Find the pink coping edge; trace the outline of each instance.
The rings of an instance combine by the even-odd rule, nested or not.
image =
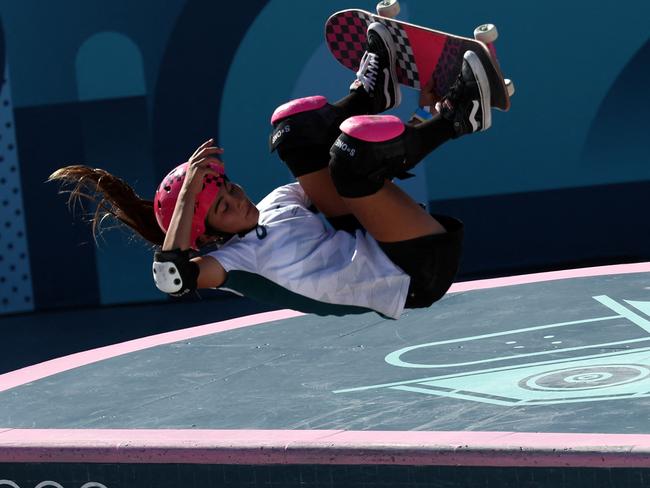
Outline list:
[[[205,464],[298,464],[425,465],[591,467],[650,467],[650,435],[489,432],[356,431],[326,430],[153,430],[146,429],[126,430],[99,429],[95,430],[67,429],[61,430],[16,429],[0,432],[0,461],[5,462],[170,463]]]
[[[644,263],[623,264],[565,270],[522,275],[515,276],[463,282],[453,284],[449,291],[450,293],[517,285],[541,282],[574,278],[621,274],[630,274],[635,273],[650,272],[650,262],[642,262]]]

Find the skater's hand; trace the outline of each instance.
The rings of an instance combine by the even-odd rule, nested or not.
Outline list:
[[[183,185],[183,190],[191,195],[197,195],[203,188],[204,177],[208,175],[221,176],[222,172],[218,172],[217,168],[224,169],[224,163],[214,155],[219,155],[224,153],[223,149],[212,145],[215,140],[209,139],[196,149],[196,150],[188,160],[189,165],[187,171]]]

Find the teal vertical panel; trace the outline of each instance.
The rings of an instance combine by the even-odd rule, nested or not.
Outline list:
[[[150,131],[147,116],[147,106],[145,96],[83,103],[80,110],[82,119],[85,164],[105,169],[129,183],[143,199],[152,200],[156,184],[151,157]],[[106,304],[146,301],[166,298],[155,288],[151,275],[151,247],[128,230],[123,228],[103,231],[97,243],[96,261],[101,303]]]
[[[78,51],[76,61],[76,70],[79,100],[90,100],[136,96],[141,96],[146,93],[143,62],[139,48],[125,35],[115,32],[101,32],[87,39]]]
[[[251,199],[259,200],[275,187],[287,182],[290,178],[283,164],[275,154],[269,154],[267,137],[270,130],[270,117],[276,107],[292,98],[305,64],[319,47],[324,39],[324,22],[333,11],[351,7],[342,0],[333,0],[326,2],[296,2],[270,1],[252,23],[240,44],[230,66],[224,87],[219,118],[219,142],[226,150],[224,156],[229,176],[234,180],[242,183]],[[320,77],[320,82],[311,87],[313,94],[318,94],[330,81],[327,71],[323,70]],[[345,87],[341,87],[342,92],[346,91]]]
[[[591,124],[588,136],[585,141],[581,163],[583,172],[597,171],[611,174],[610,178],[615,178],[619,175],[637,174],[644,179],[650,179],[650,171],[648,167],[650,148],[650,140],[647,136],[650,132],[650,122],[646,116],[650,111],[650,100],[647,96],[647,90],[650,83],[650,37],[646,42],[624,67],[601,102]]]
[[[77,99],[75,60],[80,45],[94,34],[109,30],[116,30],[129,36],[141,48],[145,62],[145,79],[150,81],[148,92],[155,83],[155,77],[170,33],[174,28],[178,16],[188,2],[187,0],[166,0],[162,8],[160,0],[130,0],[96,1],[60,0],[53,2],[38,0],[0,1],[0,10],[3,19],[7,42],[7,58],[14,61],[12,70],[14,106],[18,108],[53,104],[68,103]]]
[[[1,85],[0,96],[0,314],[33,310],[33,293],[22,195],[20,171],[14,125],[14,117],[8,64],[4,69],[5,83]]]
[[[650,4],[624,0],[616,9],[583,0],[569,3],[556,0],[532,6],[521,2],[488,3],[470,0],[460,9],[453,3],[402,0],[403,18],[414,23],[469,37],[477,25],[487,22],[496,24],[501,35],[496,45],[505,75],[513,79],[517,88],[510,113],[494,112],[493,127],[484,133],[474,134],[446,143],[425,159],[428,196],[435,200],[585,186],[648,179],[648,173],[642,165],[618,165],[613,157],[608,163],[586,168],[581,159],[590,128],[601,104],[621,71],[648,38],[647,20],[650,13]],[[287,175],[277,158],[268,156],[266,144],[270,115],[276,106],[295,96],[324,93],[334,97],[343,90],[339,79],[351,73],[329,60],[314,57],[322,43],[325,19],[336,10],[356,7],[341,1],[303,3],[299,4],[277,0],[270,2],[251,25],[229,69],[220,115],[220,143],[226,147],[231,176],[243,183],[253,196],[259,197],[275,185],[285,182]],[[647,125],[643,109],[633,113],[628,110],[619,116],[631,119],[643,130]],[[612,117],[604,121],[605,132],[621,123]],[[594,25],[613,26],[607,35],[594,30]],[[372,10],[375,2],[355,6]]]
[[[101,32],[90,37],[79,49],[76,60],[78,95],[82,102],[83,138],[87,164],[103,168],[120,177],[133,186],[144,199],[151,199],[156,185],[151,157],[150,136],[142,55],[137,45],[127,37],[117,32]],[[119,229],[104,232],[98,240],[97,265],[101,303],[106,304],[145,301],[165,298],[154,288],[150,273],[150,247],[121,225]]]
[[[219,125],[219,142],[226,150],[225,157],[230,177],[243,184],[252,200],[259,200],[276,187],[290,180],[291,176],[276,154],[269,155],[267,139],[270,128],[270,117],[276,107],[290,99],[318,94],[326,96],[333,102],[347,95],[355,73],[342,67],[332,56],[325,44],[324,27],[326,19],[335,11],[356,7],[342,0],[296,3],[271,0],[251,25],[242,41],[230,66],[223,93]],[[415,169],[418,178],[399,183],[401,187],[423,204],[429,201],[425,165]],[[404,89],[402,107],[392,112],[406,121],[416,107],[417,91]],[[402,1],[402,18],[409,18],[409,5]],[[357,7],[374,10],[374,3]]]

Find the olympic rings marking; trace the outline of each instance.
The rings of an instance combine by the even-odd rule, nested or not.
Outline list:
[[[615,387],[630,384],[644,380],[650,376],[650,368],[644,365],[630,364],[595,364],[577,367],[552,370],[539,373],[520,380],[518,384],[522,389],[537,391],[583,391]]]
[[[57,482],[50,480],[44,480],[36,485],[34,488],[65,488]],[[101,483],[93,481],[91,481],[83,484],[80,488],[108,488],[107,486]],[[0,482],[0,486],[8,486],[12,488],[21,488],[18,484],[11,480],[1,479]]]

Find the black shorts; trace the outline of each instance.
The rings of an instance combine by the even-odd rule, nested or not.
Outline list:
[[[463,225],[459,220],[447,216],[433,215],[433,217],[445,227],[447,233],[431,235],[409,240],[389,243],[379,242],[379,246],[389,258],[411,278],[405,308],[416,308],[427,307],[444,296],[453,282],[458,270],[462,251]]]
[[[427,307],[443,297],[453,282],[458,270],[462,251],[463,229],[463,223],[455,218],[441,215],[431,215],[446,229],[447,233],[426,236],[414,239],[389,243],[378,242],[380,247],[393,263],[402,269],[411,279],[406,302],[406,308],[418,308]],[[355,217],[349,214],[344,216],[327,218],[331,225],[338,230],[344,230],[353,234],[356,229],[363,228]]]

